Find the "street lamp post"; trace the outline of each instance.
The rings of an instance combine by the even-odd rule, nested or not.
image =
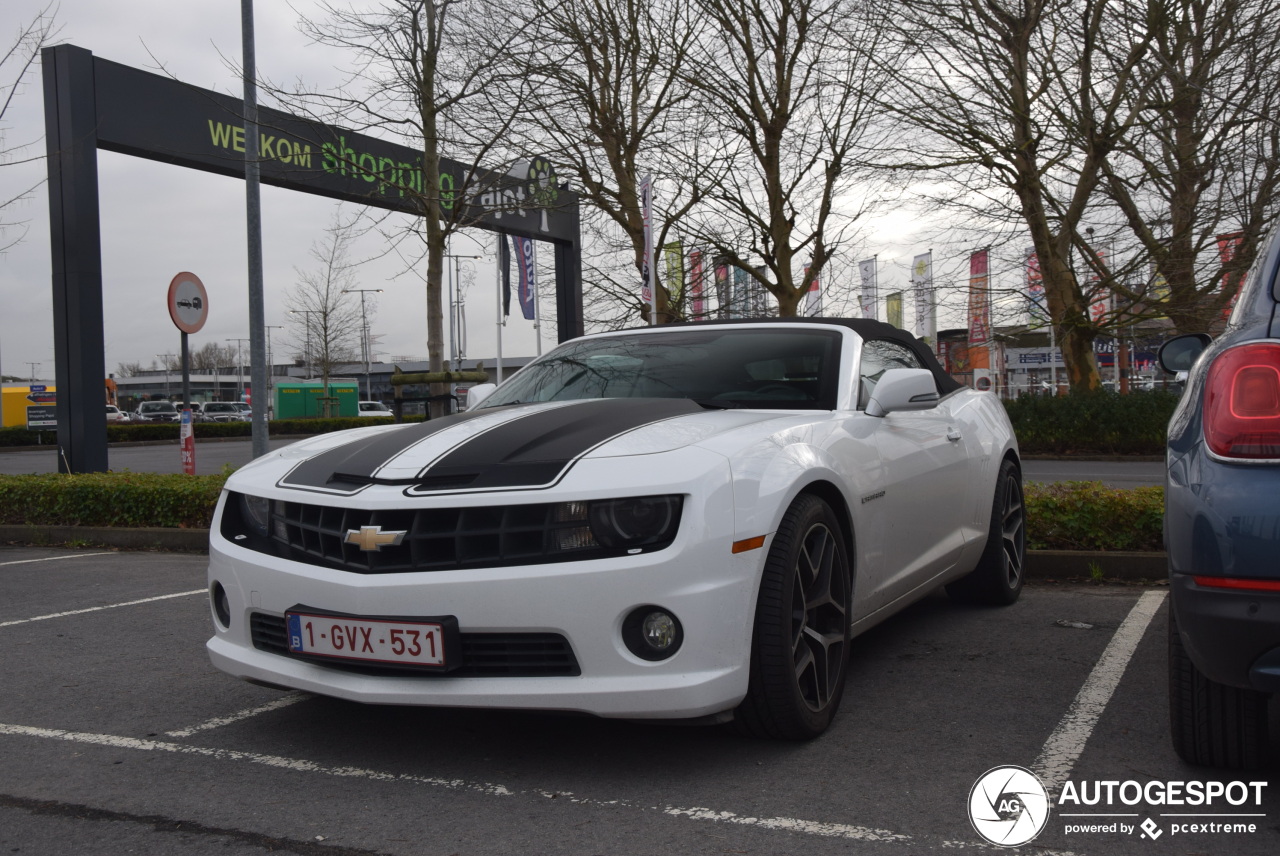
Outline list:
[[[306,333],[306,337],[304,357],[304,361],[309,376],[313,376],[314,372],[311,362],[312,353],[311,344],[311,324],[309,316],[322,313],[316,310],[290,310],[290,314],[302,314],[307,317],[304,318]]]
[[[455,296],[455,280],[460,278],[459,268],[461,260],[477,260],[483,257],[477,254],[453,254],[445,253],[442,258],[453,259],[453,267],[450,271],[449,294],[450,318],[450,370],[459,370],[460,355],[459,357],[457,330],[460,324],[458,307]]]
[[[274,367],[271,342],[271,329],[284,329],[282,325],[263,325],[266,333],[267,353],[267,399],[266,403],[267,413],[269,413],[273,403],[273,391]]]
[[[366,400],[372,400],[370,373],[370,354],[369,331],[366,312],[365,293],[383,293],[383,289],[343,289],[341,293],[359,293],[361,297],[362,327],[362,356],[365,368],[366,382]]]
[[[165,370],[165,382],[166,388],[165,395],[166,399],[171,399],[170,382],[170,375],[169,360],[173,359],[176,356],[172,354],[160,354],[156,356],[163,361]]]
[[[237,342],[237,374],[239,390],[239,400],[243,402],[244,396],[244,388],[243,367],[242,352],[241,347],[242,343],[250,341],[248,338],[227,338],[226,341],[233,341]]]

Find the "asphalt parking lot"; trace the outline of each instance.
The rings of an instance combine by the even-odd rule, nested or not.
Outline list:
[[[629,723],[538,713],[372,707],[257,687],[215,672],[203,652],[209,629],[204,556],[0,546],[0,853],[43,854],[543,854],[908,854],[999,850],[982,841],[969,819],[970,790],[987,770],[1008,764],[1031,768],[1055,791],[1069,783],[1086,796],[1099,782],[1138,782],[1148,796],[1177,781],[1265,783],[1240,805],[1220,797],[1210,806],[1135,803],[1057,805],[1025,853],[1274,854],[1280,844],[1280,795],[1272,785],[1280,760],[1273,756],[1262,773],[1218,773],[1184,766],[1170,749],[1165,700],[1166,591],[1162,588],[1031,586],[1013,608],[959,608],[940,595],[929,598],[858,640],[843,708],[830,732],[806,745],[747,740],[716,729]]]

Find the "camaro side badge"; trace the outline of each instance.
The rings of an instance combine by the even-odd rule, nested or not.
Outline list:
[[[883,497],[886,495],[886,491],[882,490],[863,497],[862,496],[861,503],[865,504],[869,502]]]
[[[358,530],[348,530],[345,539],[346,543],[355,545],[364,551],[379,551],[384,546],[399,546],[408,530],[390,531],[383,532],[380,526],[363,526]]]

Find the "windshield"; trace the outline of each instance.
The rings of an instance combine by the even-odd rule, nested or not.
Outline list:
[[[708,328],[601,337],[579,341],[560,347],[525,368],[482,403],[484,408],[525,402],[637,397],[688,398],[708,406],[795,409],[834,409],[838,376],[840,335],[830,330]]]
[[[143,403],[141,407],[141,412],[145,413],[156,412],[176,412],[176,409],[172,402],[151,402]]]

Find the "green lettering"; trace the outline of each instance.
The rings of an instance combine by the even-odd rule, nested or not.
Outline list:
[[[259,139],[259,157],[268,158],[276,157],[273,148],[275,138],[267,135],[261,135]]]
[[[293,162],[302,167],[309,169],[311,168],[311,147],[308,145],[304,146],[296,142],[292,144],[292,156]]]
[[[376,173],[377,161],[372,154],[363,153],[358,156],[357,164],[362,172],[361,177],[367,182],[373,183],[377,177]]]
[[[446,173],[440,174],[440,204],[441,208],[447,211],[451,211],[454,205],[455,193],[455,180],[452,174]]]
[[[333,144],[325,142],[321,147],[321,153],[322,169],[328,173],[333,173],[337,171],[339,165],[336,153],[336,148]],[[309,159],[309,146],[308,148],[308,161]]]
[[[226,148],[231,145],[232,135],[232,126],[226,125],[222,123],[216,123],[212,120],[208,120],[212,143],[216,146]]]
[[[243,127],[235,127],[232,132],[232,146],[233,150],[243,153],[245,151],[244,144],[244,131]]]

